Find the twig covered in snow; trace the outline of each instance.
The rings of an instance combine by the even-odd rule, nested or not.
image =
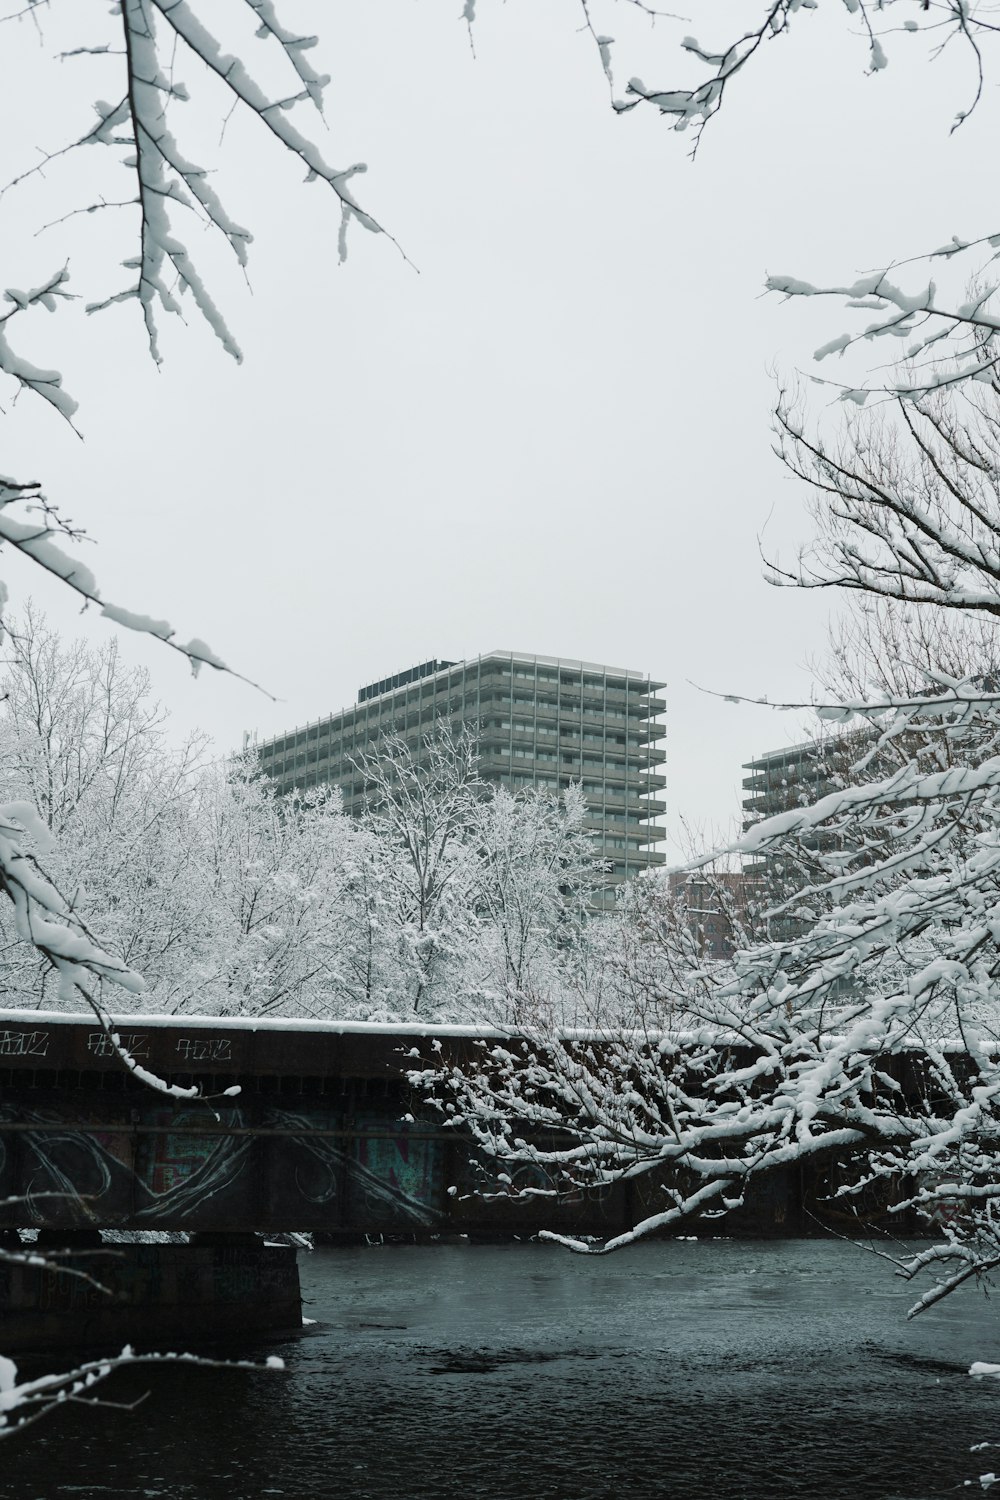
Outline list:
[[[16,1435],[66,1402],[71,1401],[97,1407],[131,1410],[145,1397],[124,1405],[103,1400],[94,1394],[95,1388],[116,1371],[139,1365],[182,1365],[206,1368],[242,1369],[256,1372],[285,1370],[284,1361],[276,1356],[269,1356],[260,1364],[243,1360],[221,1361],[188,1354],[138,1354],[127,1345],[118,1355],[86,1362],[62,1373],[45,1375],[31,1380],[19,1380],[17,1365],[7,1357],[0,1356],[0,1439]]]
[[[936,652],[945,635],[930,630],[920,638],[933,654],[905,680],[883,668],[881,694],[856,693],[820,712],[837,729],[860,715],[864,727],[844,756],[845,773],[822,795],[756,821],[741,836],[684,867],[694,871],[725,856],[750,860],[743,877],[758,894],[770,936],[750,932],[729,959],[712,963],[684,955],[658,981],[672,988],[670,1020],[654,1010],[593,1039],[568,1038],[545,1026],[482,1045],[476,1067],[450,1065],[426,1050],[412,1076],[453,1123],[500,1163],[536,1165],[557,1192],[646,1177],[653,1206],[627,1232],[599,1246],[570,1242],[581,1253],[603,1253],[648,1234],[731,1211],[758,1177],[813,1164],[831,1172],[830,1195],[848,1207],[874,1186],[891,1206],[938,1222],[945,1243],[900,1262],[900,1274],[939,1273],[938,1283],[915,1304],[915,1313],[1000,1263],[1000,776],[1000,661],[991,635],[960,636],[960,656],[974,641],[982,654],[962,672]],[[1000,410],[997,395],[982,386],[974,398],[955,392],[900,406],[897,425],[883,414],[858,418],[833,454],[783,415],[786,460],[812,488],[827,525],[815,554],[773,575],[779,582],[823,583],[877,598],[880,609],[938,610],[940,619],[1000,616]],[[778,861],[809,876],[785,886],[773,876]]]
[[[837,299],[853,312],[873,313],[859,331],[844,332],[825,342],[814,354],[818,361],[843,353],[860,342],[904,340],[912,363],[905,380],[829,383],[847,403],[863,404],[874,391],[903,392],[909,399],[968,381],[996,382],[998,320],[990,305],[997,281],[985,269],[982,286],[970,296],[955,298],[935,285],[933,268],[978,252],[986,269],[1000,252],[1000,230],[969,237],[953,234],[926,255],[903,257],[864,276],[837,283],[815,284],[797,275],[773,274],[766,278],[767,289],[787,297],[821,297]],[[650,84],[635,76],[617,94],[612,63],[613,37],[600,33],[589,4],[583,4],[584,25],[593,38],[618,114],[650,105],[678,131],[693,133],[692,155],[696,155],[706,125],[742,90],[745,94],[767,48],[780,44],[784,69],[794,68],[794,39],[821,7],[822,0],[756,0],[737,34],[706,41],[689,33],[678,37],[685,64],[696,66],[695,81]],[[950,127],[956,131],[978,107],[988,75],[989,51],[1000,31],[988,8],[960,0],[935,0],[934,4],[913,4],[900,0],[828,0],[824,9],[836,11],[857,35],[869,75],[879,76],[894,59],[913,47],[912,37],[924,40],[933,59],[953,40],[959,43],[972,63],[971,92]],[[920,283],[908,289],[896,283],[897,269],[919,263],[931,268]],[[784,104],[780,76],[768,99],[779,121]],[[721,23],[710,7],[704,6],[705,25],[717,33]]]
[[[204,664],[237,677],[262,691],[259,686],[227,666],[206,643],[195,639],[185,642],[177,641],[175,631],[169,622],[131,611],[104,600],[94,575],[87,566],[56,543],[54,537],[63,537],[74,543],[82,539],[82,533],[63,521],[56,508],[48,503],[38,483],[19,481],[0,475],[0,547],[5,543],[66,585],[87,603],[97,606],[104,617],[125,628],[154,637],[185,657],[196,676]],[[24,520],[10,513],[9,508],[19,504],[25,506],[32,519]],[[4,590],[0,602],[7,601]]]

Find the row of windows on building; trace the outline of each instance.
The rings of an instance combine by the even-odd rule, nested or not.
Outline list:
[[[277,757],[292,750],[303,750],[322,741],[328,741],[330,754],[347,753],[370,742],[373,736],[390,730],[401,733],[416,726],[411,715],[405,720],[387,717],[385,722],[376,714],[334,737],[332,723],[325,722],[260,747],[262,756]],[[537,734],[561,734],[577,736],[583,732],[572,725],[563,725],[558,731],[554,726],[524,721],[488,721],[490,726]],[[486,707],[524,703],[533,704],[535,700],[500,694],[481,699],[481,706]],[[431,707],[420,716],[421,726],[435,722],[444,712]],[[629,717],[624,711],[605,709],[599,717],[624,721]],[[637,735],[617,736],[619,742],[637,745],[642,742]],[[606,736],[592,734],[588,738],[598,742]],[[462,706],[458,705],[452,712],[457,712]],[[469,717],[481,717],[478,713]],[[557,704],[548,705],[555,709]]]
[[[634,782],[647,775],[645,768],[631,762],[611,756],[604,757],[542,751],[533,748],[492,748],[483,758],[492,771],[492,763],[523,759],[535,764],[550,765],[573,770],[576,776],[563,776],[562,785],[568,786],[573,779],[580,780],[582,774],[599,770],[605,776]],[[300,774],[320,780],[341,774],[340,757],[333,757],[336,763],[332,768],[328,756],[309,757],[302,751],[293,758],[288,756],[282,761],[264,762],[265,772],[279,782]],[[543,774],[518,778],[518,784],[558,785],[556,780]],[[604,783],[584,779],[584,790],[602,791]],[[354,784],[362,790],[364,783],[360,781]]]
[[[647,805],[635,784],[616,786],[600,781],[563,776],[501,773],[492,780],[516,790],[533,787],[549,790],[565,790],[574,785],[580,786],[590,802],[613,801],[635,810],[623,811],[612,807],[588,806],[587,817],[593,821],[643,824],[660,809]],[[321,775],[314,775],[311,767],[309,775],[298,778],[294,772],[272,773],[279,794],[289,793],[295,786],[304,789],[326,779]],[[366,783],[359,779],[339,784],[346,803],[364,798]]]
[[[506,731],[543,736],[557,736],[562,740],[581,740],[585,743],[603,744],[608,743],[637,748],[646,743],[637,735],[618,733],[605,733],[589,732],[571,725],[554,726],[549,724],[537,724],[528,720],[508,719],[485,719],[482,725],[482,733],[484,738],[497,731]]]
[[[545,714],[568,713],[589,715],[620,720],[648,717],[648,707],[639,700],[626,704],[622,694],[618,704],[596,700],[592,702],[579,696],[536,694],[506,690],[502,687],[483,687],[460,696],[410,705],[399,704],[392,701],[381,704],[374,702],[353,712],[353,717],[346,719],[347,727],[379,721],[393,725],[427,723],[449,713],[468,717],[472,705],[515,704],[534,708]],[[330,721],[325,721],[296,732],[300,736],[330,733]]]
[[[538,749],[531,745],[498,745],[494,736],[487,729],[482,736],[484,756],[511,756],[551,762],[561,760],[565,765],[606,766],[612,769],[621,769],[628,765],[636,766],[636,757],[627,757],[627,749],[640,749],[638,741],[630,739],[626,746],[620,738],[611,741],[613,749],[621,749],[621,754],[596,755],[578,751],[575,742],[581,741],[579,735],[561,735],[557,747]],[[376,742],[365,736],[359,736],[356,742],[342,741],[323,745],[285,750],[281,747],[264,747],[261,751],[262,762],[272,774],[308,765],[318,765],[372,752]],[[601,744],[604,737],[584,735],[582,744]]]
[[[615,714],[622,717],[650,710],[654,700],[649,700],[648,684],[632,680],[606,685],[603,679],[585,680],[583,686],[564,677],[558,683],[555,674],[539,673],[537,679],[519,671],[511,674],[510,669],[494,664],[480,676],[460,674],[449,682],[428,682],[362,704],[340,715],[330,716],[350,723],[372,717],[395,717],[412,709],[424,708],[430,715],[465,710],[472,701],[504,693],[523,703],[542,703],[553,708],[562,700],[578,709],[584,698],[586,711]],[[517,679],[522,677],[554,685],[535,692],[517,692]],[[330,729],[328,719],[296,732],[301,735]]]
[[[636,768],[635,759],[631,762],[614,756],[589,755],[571,751],[541,750],[531,746],[514,746],[513,748],[494,746],[487,752],[490,758],[505,757],[525,758],[545,762],[560,762],[564,765],[598,767],[605,766],[610,770],[624,771],[631,763],[632,769]]]

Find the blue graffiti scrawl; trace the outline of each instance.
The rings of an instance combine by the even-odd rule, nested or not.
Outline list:
[[[431,1229],[440,1222],[445,1191],[444,1168],[444,1143],[406,1122],[390,1122],[385,1117],[372,1114],[354,1118],[355,1135],[348,1174],[348,1212],[351,1220],[368,1224],[374,1229]]]
[[[15,1202],[3,1221],[26,1225],[176,1229],[249,1228],[311,1229],[332,1233],[431,1232],[442,1225],[448,1203],[444,1142],[430,1127],[400,1120],[395,1104],[383,1112],[346,1113],[319,1099],[296,1109],[252,1099],[247,1105],[197,1102],[174,1105],[161,1099],[59,1098],[53,1095],[18,1107],[8,1102],[0,1110],[0,1183]]]

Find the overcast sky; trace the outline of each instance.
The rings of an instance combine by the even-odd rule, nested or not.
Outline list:
[[[954,49],[932,65],[919,38],[891,36],[887,71],[867,77],[865,48],[840,4],[805,13],[737,84],[692,164],[688,141],[649,109],[615,117],[595,51],[572,0],[480,0],[473,37],[447,6],[388,0],[302,1],[284,13],[323,38],[317,61],[332,74],[325,153],[339,163],[368,162],[356,193],[405,250],[353,227],[347,265],[336,265],[336,207],[253,122],[230,121],[221,149],[215,97],[189,107],[189,153],[219,168],[214,184],[254,234],[248,287],[199,230],[191,236],[247,357],[237,367],[194,316],[165,328],[163,368],[151,365],[134,302],[87,319],[78,310],[38,318],[16,347],[61,369],[79,402],[83,443],[36,401],[5,402],[3,472],[34,480],[96,539],[85,555],[110,600],[168,618],[268,689],[278,702],[213,672],[192,682],[183,661],[149,641],[127,640],[129,658],[147,664],[179,734],[198,724],[226,751],[249,730],[266,737],[352,702],[359,685],[431,657],[461,658],[499,647],[635,667],[667,681],[669,821],[724,825],[735,815],[743,760],[802,735],[803,718],[721,703],[696,689],[794,698],[809,694],[808,656],[821,653],[833,595],[771,590],[762,580],[757,539],[787,559],[811,531],[801,491],[770,453],[774,369],[790,374],[850,321],[836,305],[786,303],[759,294],[768,271],[834,281],[962,235],[994,230],[995,89],[963,130],[948,134],[973,85],[968,61]],[[66,258],[84,299],[125,284],[116,264],[135,250],[133,209],[80,216],[34,237],[37,227],[101,191],[129,193],[127,174],[91,149],[0,199],[4,285],[39,281]],[[62,0],[33,27],[9,21],[0,30],[0,173],[4,180],[88,125],[93,98],[113,98],[115,59],[53,60],[64,16],[105,33],[106,5]],[[725,20],[750,6],[695,0],[688,22],[638,27],[621,6],[592,7],[600,28],[625,35],[619,68],[659,87],[693,76],[675,46],[687,30],[709,45],[731,36]],[[61,626],[98,640],[111,628],[95,616],[81,620],[59,591],[15,557],[3,572],[15,603],[29,591]],[[198,9],[222,27],[234,0],[209,0]],[[178,69],[194,89],[198,70],[179,59]]]

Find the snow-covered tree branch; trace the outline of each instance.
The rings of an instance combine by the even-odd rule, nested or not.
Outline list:
[[[932,65],[945,50],[956,50],[967,65],[950,128],[956,132],[976,110],[988,87],[1000,29],[990,6],[959,0],[766,0],[734,9],[702,5],[682,17],[659,12],[676,47],[673,78],[647,82],[647,67],[664,68],[650,41],[628,48],[627,4],[600,6],[581,0],[585,24],[610,87],[612,107],[620,114],[651,107],[676,131],[689,132],[695,157],[706,127],[724,108],[729,123],[768,90],[765,101],[778,133],[789,127],[789,109],[779,76],[769,66],[780,48],[780,67],[785,76],[802,67],[796,41],[822,14],[840,21],[858,40],[858,72],[877,81],[889,65],[912,67],[915,48],[925,65]],[[1000,231],[987,223],[973,235],[944,232],[935,248],[901,245],[893,262],[835,282],[813,282],[799,274],[771,273],[765,278],[768,290],[790,298],[824,297],[867,317],[817,348],[814,358],[821,362],[863,343],[891,350],[887,363],[894,364],[901,340],[912,362],[904,372],[826,381],[845,401],[863,403],[874,390],[920,396],[947,385],[996,380],[998,315],[992,302],[997,281],[990,271],[1000,245]],[[630,50],[638,50],[643,75],[627,77],[618,60]],[[974,292],[962,294],[963,279],[951,286],[957,268],[964,267],[964,282],[982,277]],[[699,29],[684,34],[681,22]]]
[[[898,1210],[932,1216],[948,1205],[944,1243],[898,1266],[907,1279],[928,1271],[939,1278],[914,1311],[1000,1263],[997,1170],[1000,1143],[1000,766],[997,741],[1000,712],[991,635],[975,624],[1000,614],[997,397],[980,386],[974,396],[958,389],[858,417],[830,452],[783,408],[779,415],[786,463],[809,485],[823,523],[819,544],[793,568],[771,567],[775,582],[844,587],[877,612],[843,648],[831,685],[846,696],[818,708],[820,720],[848,751],[824,795],[757,821],[733,842],[690,863],[696,871],[725,856],[765,862],[744,873],[766,918],[795,917],[795,931],[766,939],[748,926],[732,958],[709,963],[673,939],[670,966],[659,971],[660,1002],[577,1037],[535,1025],[501,1043],[486,1042],[476,1069],[447,1066],[429,1056],[415,1074],[451,1120],[500,1162],[538,1164],[566,1188],[644,1177],[661,1203],[627,1233],[595,1249],[603,1251],[704,1216],[724,1216],[760,1176],[810,1163],[837,1163],[837,1194],[846,1204],[876,1181]],[[872,644],[910,653],[892,664],[857,659]],[[768,881],[771,859],[804,877],[789,886]]]
[[[219,1361],[187,1354],[138,1354],[127,1346],[118,1355],[82,1363],[66,1371],[25,1380],[19,1379],[17,1365],[7,1357],[0,1356],[0,1439],[15,1436],[65,1403],[72,1402],[115,1410],[128,1410],[132,1408],[96,1395],[95,1390],[116,1371],[139,1365],[175,1363],[212,1368],[282,1371],[285,1363],[277,1356],[270,1356],[261,1364],[245,1361]]]
[[[204,930],[183,875],[194,844],[185,837],[196,825],[190,784],[197,749],[170,758],[162,749],[146,683],[121,671],[113,649],[95,663],[84,651],[69,660],[29,615],[25,632],[8,634],[12,655],[0,769],[5,799],[0,806],[0,888],[9,903],[0,959],[22,996],[56,976],[58,1003],[86,999],[125,1066],[145,1081],[172,1094],[193,1094],[153,1078],[122,1046],[105,1004],[106,986],[135,995],[144,990],[136,959],[162,982],[183,943],[186,957]],[[325,79],[307,56],[316,39],[285,27],[273,0],[237,0],[221,10],[174,0],[120,0],[110,7],[62,7],[59,19],[91,28],[61,54],[75,69],[86,69],[111,100],[97,99],[92,120],[68,141],[53,143],[0,189],[3,198],[63,158],[95,157],[118,182],[124,167],[134,186],[123,195],[118,185],[56,206],[48,225],[51,231],[85,214],[125,229],[116,257],[127,274],[123,283],[83,288],[78,299],[93,316],[126,303],[140,307],[151,355],[160,360],[159,313],[183,314],[185,299],[198,310],[230,354],[241,355],[189,238],[193,228],[215,230],[243,268],[251,235],[232,219],[210,174],[173,129],[177,108],[195,97],[180,75],[191,68],[226,109],[246,112],[315,179],[326,184],[338,208],[341,259],[352,219],[375,233],[380,227],[353,196],[351,182],[363,166],[333,167],[301,123],[297,104],[321,114]],[[0,544],[28,559],[118,626],[154,636],[184,656],[195,673],[204,665],[229,671],[220,656],[201,639],[180,640],[170,622],[106,600],[93,573],[75,552],[84,536],[47,498],[40,480],[0,476]],[[36,396],[76,430],[77,404],[58,372],[30,358],[33,319],[78,303],[64,258],[26,290],[7,287],[0,312],[0,383],[17,395]],[[123,1355],[35,1381],[19,1382],[14,1364],[0,1359],[0,1436],[18,1430],[65,1400],[91,1400],[90,1389],[133,1355]],[[52,16],[30,0],[2,18],[6,41],[25,17],[42,31]],[[256,38],[287,70],[283,84],[246,64]],[[236,50],[229,54],[201,17],[208,8],[213,21],[235,25]],[[96,904],[104,933],[113,931],[118,945],[97,939],[89,917]],[[78,878],[81,865],[97,891],[88,894]],[[160,898],[155,915],[149,908],[154,885]],[[3,238],[6,253],[13,247],[9,222]],[[0,583],[0,613],[9,601]]]

